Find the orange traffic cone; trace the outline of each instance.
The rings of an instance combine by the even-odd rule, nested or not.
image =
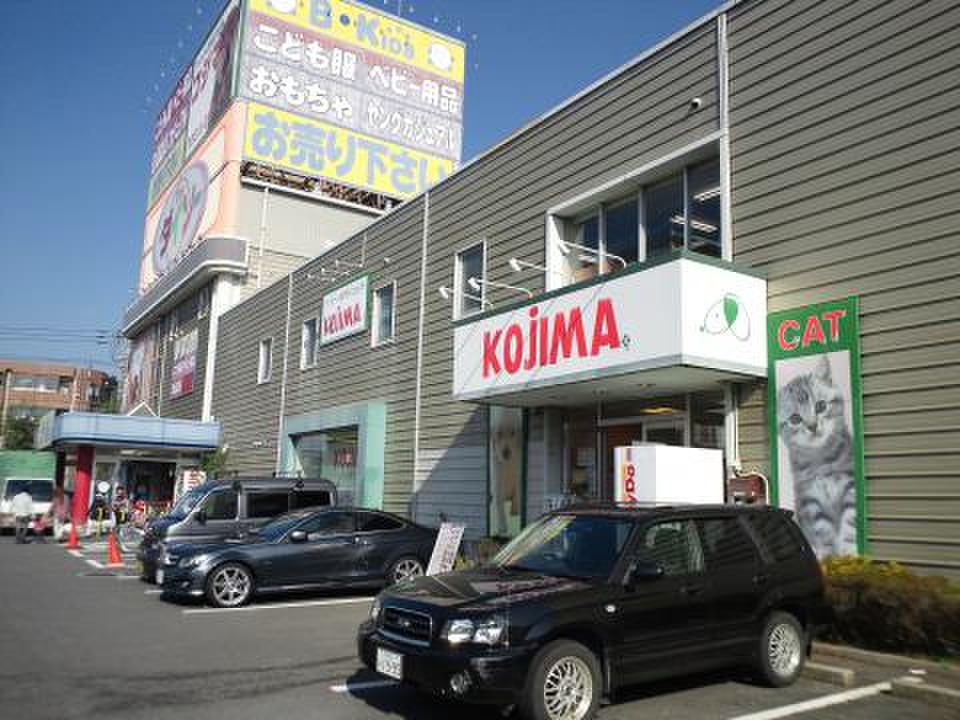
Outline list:
[[[81,547],[79,541],[75,522],[71,522],[71,527],[70,531],[69,540],[66,546],[67,549],[80,549]]]
[[[122,567],[124,564],[120,552],[115,532],[111,531],[108,536],[108,550],[107,567],[111,568]]]

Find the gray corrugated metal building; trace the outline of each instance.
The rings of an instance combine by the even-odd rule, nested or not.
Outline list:
[[[213,404],[233,470],[327,473],[361,501],[435,522],[441,517],[465,521],[470,535],[506,534],[566,495],[612,496],[613,447],[638,441],[720,448],[729,465],[771,472],[764,315],[855,296],[859,309],[866,548],[872,555],[951,575],[960,574],[960,272],[956,226],[960,208],[960,4],[954,1],[820,2],[745,0],[723,6],[517,132],[434,188],[232,309],[220,321]],[[371,316],[336,342],[319,342],[326,309],[335,311],[343,287],[364,292]],[[710,302],[732,293],[751,327],[708,333]],[[583,319],[583,343],[570,328]]]

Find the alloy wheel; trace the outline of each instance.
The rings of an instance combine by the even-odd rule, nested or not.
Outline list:
[[[590,669],[582,659],[574,656],[566,656],[556,661],[548,670],[545,677],[543,691],[544,709],[549,720],[580,720],[586,716],[592,704],[593,696],[593,679]]]
[[[412,558],[403,558],[396,563],[393,572],[393,582],[398,583],[414,577],[422,576],[424,573],[424,568],[422,564],[418,559]]]
[[[228,566],[218,570],[213,578],[212,585],[213,594],[218,603],[224,606],[229,607],[240,605],[246,600],[250,590],[250,576],[242,569],[235,566]]]
[[[779,623],[771,629],[768,642],[768,658],[771,669],[778,675],[785,678],[789,677],[795,673],[801,662],[802,648],[801,640],[793,626],[786,623]]]

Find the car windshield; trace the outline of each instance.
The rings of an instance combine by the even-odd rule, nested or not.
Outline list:
[[[527,528],[496,555],[492,561],[493,565],[503,569],[538,572],[556,576],[584,579],[606,578],[614,567],[634,526],[633,520],[626,518],[561,514],[543,518]]]
[[[196,488],[181,496],[172,509],[168,513],[169,518],[175,520],[181,520],[187,517],[187,516],[207,493],[207,488]]]
[[[14,479],[8,479],[4,494],[4,498],[9,500],[22,491],[26,490],[31,495],[33,502],[48,502],[52,501],[53,482],[46,480]]]
[[[314,514],[317,510],[297,510],[279,516],[273,519],[258,530],[257,534],[261,537],[269,541],[277,540],[284,536],[287,532],[293,528],[306,518]]]

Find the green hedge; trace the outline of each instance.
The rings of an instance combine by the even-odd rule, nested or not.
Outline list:
[[[868,649],[940,657],[957,657],[960,652],[960,587],[941,577],[919,575],[896,563],[879,562],[857,557],[844,557],[827,560],[823,565],[827,601],[833,609],[833,622],[820,637],[825,640],[844,643]]]

